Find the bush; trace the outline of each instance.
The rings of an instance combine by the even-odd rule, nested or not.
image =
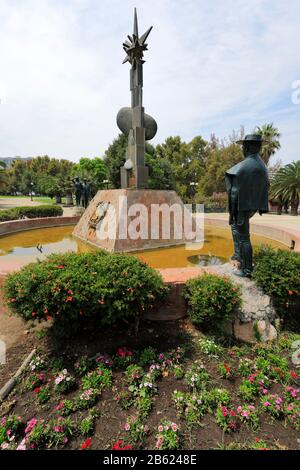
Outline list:
[[[205,274],[187,282],[183,292],[184,296],[188,302],[189,308],[189,312],[192,322],[198,326],[206,328],[217,327],[232,316],[236,309],[241,306],[240,288],[234,285],[229,278],[209,274]]]
[[[7,276],[4,287],[4,295],[7,303],[12,310],[26,321],[31,320],[38,320],[53,319],[55,326],[59,327],[62,333],[74,332],[82,327],[91,324],[92,319],[97,325],[112,324],[121,319],[136,318],[156,302],[166,295],[167,289],[158,273],[137,258],[128,255],[110,254],[102,251],[87,253],[72,253],[51,255],[44,261],[30,264],[24,267],[20,271]]]
[[[27,206],[14,208],[6,210],[0,211],[0,222],[2,222],[22,219],[25,218],[37,218],[63,216],[63,210],[60,206],[44,205],[39,206],[31,206],[33,207]]]
[[[298,323],[300,318],[299,312],[300,300],[300,254],[295,252],[282,250],[275,250],[267,246],[261,246],[255,253],[255,266],[253,274],[253,278],[265,293],[273,297],[275,307],[282,318],[292,315],[297,322],[295,315],[298,315]]]
[[[227,193],[215,193],[211,196],[209,196],[200,198],[199,203],[200,203],[204,204],[204,208],[205,212],[225,212],[227,211],[228,199]]]

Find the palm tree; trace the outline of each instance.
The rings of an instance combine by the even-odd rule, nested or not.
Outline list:
[[[281,200],[284,202],[289,202],[291,205],[291,215],[298,216],[298,209],[300,198],[300,160],[287,165],[279,170],[278,170],[271,183],[270,196],[275,199]]]
[[[260,127],[258,125],[254,132],[262,136],[264,142],[260,153],[261,157],[267,165],[270,159],[281,147],[279,140],[281,135],[278,129],[272,124],[265,124]]]

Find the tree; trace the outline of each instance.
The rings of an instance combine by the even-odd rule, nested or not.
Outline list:
[[[205,196],[211,197],[214,193],[222,193],[226,191],[225,182],[225,175],[226,171],[244,158],[241,146],[235,143],[242,135],[242,129],[239,135],[235,133],[227,139],[222,141],[217,140],[213,134],[209,143],[208,158],[207,156],[205,163],[205,168],[200,179],[198,187],[197,198],[200,202]]]
[[[145,163],[149,168],[149,189],[167,189],[175,187],[172,180],[172,173],[171,166],[168,159],[165,158],[158,154],[155,148],[146,141],[145,150]],[[128,138],[122,134],[119,135],[108,148],[105,153],[104,160],[103,160],[108,172],[108,178],[114,188],[118,189],[121,185],[120,176],[120,169],[124,164],[126,160],[126,151],[128,143]]]
[[[108,178],[114,188],[118,189],[121,185],[120,176],[120,169],[124,164],[126,160],[126,151],[128,138],[123,134],[119,134],[119,136],[115,139],[113,141],[105,152],[105,155],[103,161],[107,168],[108,174]]]
[[[260,127],[258,125],[254,132],[262,136],[264,142],[260,153],[261,157],[266,164],[268,164],[271,157],[281,148],[280,139],[281,135],[278,129],[272,124],[265,124]]]
[[[82,179],[86,178],[89,182],[91,186],[91,192],[93,196],[99,189],[103,189],[103,181],[107,179],[108,175],[108,170],[106,165],[102,159],[97,157],[91,159],[87,158],[81,158],[79,162],[73,166],[71,173],[73,177],[78,176]]]
[[[168,137],[164,143],[157,145],[156,150],[157,156],[170,162],[173,178],[173,184],[178,195],[182,198],[184,202],[192,202],[194,195],[192,186],[190,184],[191,182],[198,183],[205,170],[206,163],[209,153],[209,148],[208,144],[201,136],[197,136],[189,143],[183,142],[179,136]]]
[[[289,202],[291,205],[291,215],[296,216],[298,215],[298,211],[300,196],[300,160],[287,165],[277,171],[274,177],[271,182],[270,194],[271,198],[277,199],[285,203]]]
[[[70,176],[73,163],[64,159],[54,159],[46,155],[44,156],[39,156],[28,160],[20,159],[16,159],[8,171],[8,184],[7,191],[10,193],[20,192],[27,195],[31,189],[31,182],[33,182],[33,188],[35,193],[53,197],[54,193],[54,189],[58,179],[66,179]]]
[[[7,179],[6,172],[5,170],[6,166],[4,162],[0,161],[0,191],[2,191],[6,188],[7,184]]]

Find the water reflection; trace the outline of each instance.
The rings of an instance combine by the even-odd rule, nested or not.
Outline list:
[[[89,245],[72,237],[73,226],[57,227],[37,229],[0,237],[0,267],[3,262],[9,263],[17,260],[23,265],[38,259],[43,260],[48,255],[52,253],[64,253],[69,251],[81,253],[97,249]],[[205,231],[205,241],[202,248],[191,251],[182,246],[152,250],[134,253],[154,268],[174,268],[222,264],[228,260],[233,251],[230,229],[216,228],[210,226]],[[278,242],[262,237],[256,236],[252,236],[252,241],[254,245],[263,244],[269,244],[274,247],[287,248]],[[37,248],[42,246],[42,252]]]

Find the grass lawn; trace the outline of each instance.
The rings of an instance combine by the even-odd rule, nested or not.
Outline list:
[[[143,321],[137,336],[130,336],[122,323],[106,331],[82,332],[79,338],[68,341],[54,341],[48,333],[27,337],[26,343],[38,348],[38,352],[12,393],[0,407],[0,446],[6,448],[47,449],[79,449],[83,448],[100,449],[124,448],[141,449],[299,449],[300,403],[299,372],[291,362],[293,341],[298,337],[289,333],[282,334],[277,342],[252,346],[236,344],[202,335],[187,321],[171,323],[149,322]],[[18,367],[25,352],[20,344],[9,356],[10,367]],[[1,372],[1,383],[8,377],[4,368]]]

